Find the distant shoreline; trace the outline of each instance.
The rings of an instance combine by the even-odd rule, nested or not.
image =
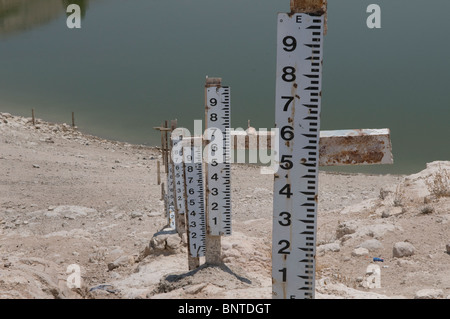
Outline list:
[[[35,129],[41,132],[46,132],[55,130],[70,134],[69,133],[84,137],[84,138],[104,142],[129,146],[136,148],[142,148],[160,151],[161,147],[157,145],[150,145],[139,143],[134,143],[116,140],[102,137],[84,132],[76,126],[74,127],[64,122],[60,123],[47,121],[37,117],[35,119]],[[4,120],[13,122],[18,125],[22,125],[30,130],[33,126],[31,117],[12,114],[8,112],[0,112],[0,126]],[[394,173],[380,173],[333,171],[332,168],[327,168],[321,167],[320,171],[324,173],[338,175],[354,175],[377,176],[405,176],[408,174]],[[254,167],[260,167],[260,165],[252,163],[231,163],[234,165],[238,165]]]

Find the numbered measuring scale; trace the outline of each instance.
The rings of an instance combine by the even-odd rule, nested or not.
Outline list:
[[[205,256],[206,244],[206,224],[205,217],[204,194],[203,180],[202,157],[202,152],[201,147],[191,146],[190,148],[190,152],[184,152],[184,153],[186,196],[186,208],[188,230],[189,252],[192,257],[198,257]]]
[[[174,187],[175,183],[174,176],[174,170],[173,166],[169,163],[168,167],[167,182],[167,195],[166,193],[167,199],[167,214],[169,227],[173,229],[176,229],[175,217],[175,205],[174,201],[175,201]]]
[[[182,142],[182,136],[180,135],[178,139],[174,139],[172,149],[175,154],[173,154],[174,158],[173,172],[175,187],[175,193],[176,199],[175,201],[178,213],[178,214],[183,215],[185,214],[184,186],[184,181],[183,158],[183,148],[181,144]]]
[[[206,87],[206,121],[207,129],[205,132],[205,138],[211,142],[207,145],[207,178],[206,182],[207,186],[208,222],[208,233],[214,236],[231,235],[231,171],[230,128],[230,87]]]
[[[275,118],[276,126],[279,130],[279,169],[274,178],[272,269],[273,289],[273,298],[314,298],[315,264],[315,250],[316,236],[320,124],[322,51],[324,17],[300,13],[289,14],[281,12],[278,16],[277,43],[276,104]]]

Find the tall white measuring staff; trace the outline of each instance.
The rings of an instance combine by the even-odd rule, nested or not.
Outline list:
[[[207,162],[205,176],[207,224],[206,249],[206,264],[221,264],[221,236],[231,235],[231,167],[230,112],[230,87],[222,87],[220,78],[207,78],[205,86],[205,128],[204,141],[209,141],[205,149],[206,151]]]
[[[315,286],[315,251],[317,220],[317,205],[319,156],[322,61],[324,22],[324,15],[314,15],[292,12],[278,14],[277,37],[276,100],[276,112],[275,117],[276,127],[280,129],[279,140],[279,169],[274,179],[273,245],[272,258],[273,298],[313,298]]]
[[[191,146],[191,150],[190,154],[184,153],[185,177],[186,205],[189,250],[190,256],[197,258],[205,255],[206,245],[206,227],[204,203],[203,171],[202,166],[202,157],[201,148],[196,146]]]

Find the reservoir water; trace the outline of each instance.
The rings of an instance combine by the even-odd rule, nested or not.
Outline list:
[[[222,78],[223,84],[231,87],[232,128],[246,128],[248,119],[255,128],[272,128],[274,124],[276,41],[276,13],[289,11],[289,0],[186,0],[172,1],[150,0],[0,0],[0,111],[29,117],[33,107],[38,117],[51,122],[71,122],[71,113],[75,111],[76,123],[81,131],[105,138],[148,145],[160,145],[160,134],[152,128],[165,120],[178,119],[178,125],[193,130],[194,120],[204,118],[204,85],[206,76]],[[450,160],[450,27],[448,23],[449,1],[389,0],[330,0],[328,7],[328,32],[324,40],[321,130],[364,128],[390,128],[395,164],[360,167],[327,169],[358,172],[403,174],[416,172],[424,168],[427,162],[438,160]],[[82,9],[81,29],[69,29],[66,24],[67,17],[66,8],[71,3],[79,4]],[[381,7],[381,29],[369,29],[366,24],[368,5],[375,2]]]

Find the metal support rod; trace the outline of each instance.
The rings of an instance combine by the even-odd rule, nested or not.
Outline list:
[[[160,168],[160,162],[158,159],[157,164],[157,185],[160,185],[161,183]]]

